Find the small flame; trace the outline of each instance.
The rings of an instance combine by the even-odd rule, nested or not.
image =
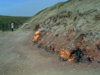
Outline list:
[[[73,57],[71,58],[70,58],[66,61],[71,62],[74,60],[74,57]]]
[[[60,57],[68,61],[68,62],[72,62],[74,59],[74,57],[71,58],[70,55],[71,57],[71,53],[67,50],[62,49],[60,52]]]
[[[61,58],[68,59],[70,55],[70,52],[66,50],[61,50],[60,53]]]
[[[34,37],[33,41],[35,41],[41,36],[37,35],[35,36]]]
[[[39,37],[40,37],[39,32],[40,34],[40,29],[36,31],[33,37],[33,41],[32,39],[33,43],[35,40],[36,42]]]
[[[40,29],[38,29],[35,33],[35,35],[38,35],[40,33]]]

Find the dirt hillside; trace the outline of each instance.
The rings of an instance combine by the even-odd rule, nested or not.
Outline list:
[[[19,30],[12,32],[0,32],[0,75],[99,75],[100,73],[100,1],[98,0],[70,0],[68,1],[59,3],[51,7],[45,9],[33,16],[29,22],[24,24]],[[34,31],[31,30],[35,29],[34,30]],[[64,62],[61,61],[64,60]],[[33,35],[34,32],[34,37]]]
[[[64,60],[70,60],[74,59],[76,63],[77,62],[91,62],[100,63],[100,4],[99,0],[70,0],[66,2],[62,2],[55,5],[40,12],[34,16],[33,17],[29,22],[29,25],[23,25],[22,29],[23,28],[34,28],[32,29],[37,30],[39,29],[43,31],[39,33],[41,35],[36,41],[39,47],[43,47],[45,49],[49,51],[54,51],[52,52],[59,53],[60,51],[61,55],[63,52],[63,55],[60,56],[64,58]],[[69,54],[69,56],[67,52],[71,53]],[[67,59],[70,57],[72,59]]]

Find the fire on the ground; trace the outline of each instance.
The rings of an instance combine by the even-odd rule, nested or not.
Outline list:
[[[35,33],[33,37],[33,40],[31,41],[36,42],[40,36],[39,33],[40,35],[40,29],[38,29]]]

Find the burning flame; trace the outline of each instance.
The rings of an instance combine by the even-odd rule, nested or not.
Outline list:
[[[40,34],[40,29],[36,31],[33,37],[33,41],[32,39],[33,43],[35,40],[36,42],[39,37],[40,37],[39,32]]]
[[[40,33],[40,29],[36,31],[35,34],[36,35],[38,35]]]
[[[60,57],[68,61],[68,62],[72,62],[74,59],[74,57],[70,57],[71,55],[71,53],[67,50],[62,49],[61,51],[60,49]]]
[[[60,57],[68,61],[69,62],[71,62],[75,59],[73,58],[75,57],[71,56],[71,52],[64,48],[63,47],[60,51]],[[33,37],[33,41],[32,39],[33,42],[37,42],[39,37],[40,37],[40,32],[41,32],[39,28],[35,33]],[[53,45],[53,48],[55,48],[55,45]],[[45,43],[46,43],[46,42],[45,41]]]
[[[35,36],[34,37],[33,41],[35,41],[41,36],[37,35]]]
[[[71,58],[70,58],[66,61],[71,62],[76,58],[73,57]]]

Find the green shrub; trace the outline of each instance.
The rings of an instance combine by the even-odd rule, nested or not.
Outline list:
[[[9,31],[11,26],[12,21],[13,22],[15,26],[15,29],[19,28],[22,24],[30,18],[31,17],[16,17],[4,16],[0,16],[0,30],[5,31]]]

